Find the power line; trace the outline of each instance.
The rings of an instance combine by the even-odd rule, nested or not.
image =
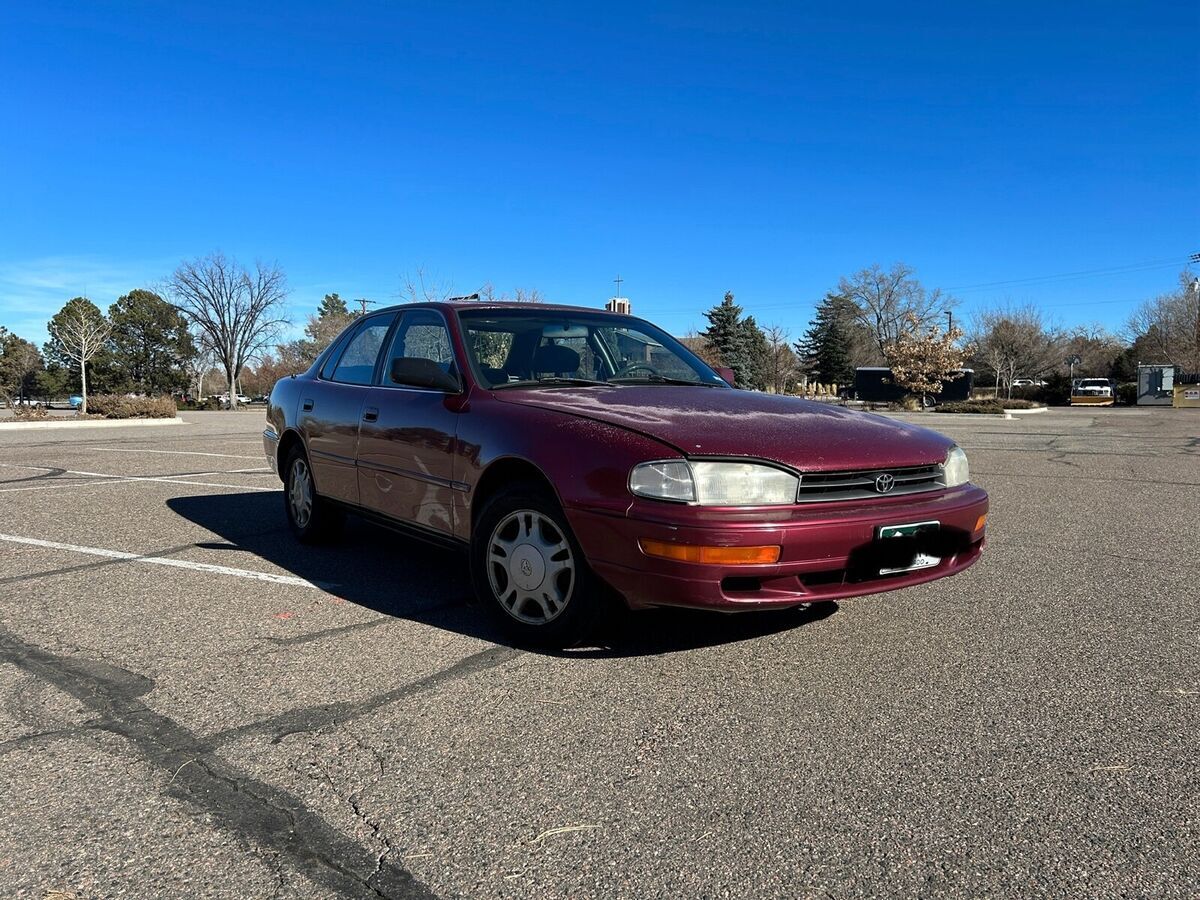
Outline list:
[[[965,291],[980,290],[1004,286],[1037,283],[1044,283],[1075,278],[1095,277],[1109,275],[1116,275],[1170,267],[1181,264],[1185,265],[1190,261],[1200,261],[1189,258],[1184,259],[1172,258],[1148,261],[1119,266],[1096,269],[996,281],[991,282],[947,287],[947,291]]]

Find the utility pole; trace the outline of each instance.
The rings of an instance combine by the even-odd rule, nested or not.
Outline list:
[[[616,298],[621,299],[621,285],[624,281],[618,273],[618,276],[613,280],[616,285]]]
[[[360,303],[361,311],[360,315],[365,315],[367,311],[367,305],[375,305],[377,302],[365,298],[361,298],[355,302]]]
[[[1200,278],[1194,278],[1188,287],[1188,292],[1196,295],[1197,312],[1196,316],[1194,349],[1195,353],[1192,362],[1197,374],[1200,374]],[[1200,263],[1200,253],[1191,253],[1188,258],[1189,266],[1193,263]]]

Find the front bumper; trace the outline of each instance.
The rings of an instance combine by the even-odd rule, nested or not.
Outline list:
[[[755,608],[783,607],[892,590],[956,574],[977,561],[984,543],[984,529],[974,527],[988,511],[988,494],[976,485],[965,485],[959,488],[863,503],[804,504],[778,509],[708,509],[643,501],[634,502],[626,516],[576,509],[568,510],[568,518],[593,570],[623,596],[630,607],[679,606],[732,611]],[[938,563],[932,567],[881,576],[877,527],[927,521],[940,522]],[[645,555],[639,547],[639,539],[675,543],[726,547],[779,545],[782,549],[779,562],[766,565],[715,565],[675,561]]]

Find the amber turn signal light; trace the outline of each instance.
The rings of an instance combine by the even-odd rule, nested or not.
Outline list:
[[[671,543],[645,539],[640,539],[639,545],[643,553],[649,556],[679,561],[705,564],[742,565],[772,564],[778,562],[781,554],[781,547],[777,545],[765,546],[712,546]]]
[[[987,513],[979,516],[975,524],[974,531],[976,533],[984,529],[987,519]]]

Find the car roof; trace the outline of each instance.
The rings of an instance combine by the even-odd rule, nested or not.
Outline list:
[[[432,308],[446,310],[483,309],[506,310],[532,310],[552,312],[566,312],[596,314],[617,317],[631,317],[626,314],[610,311],[602,308],[588,307],[574,305],[509,301],[491,301],[456,299],[418,302],[392,305],[376,312],[390,312],[418,308]]]

